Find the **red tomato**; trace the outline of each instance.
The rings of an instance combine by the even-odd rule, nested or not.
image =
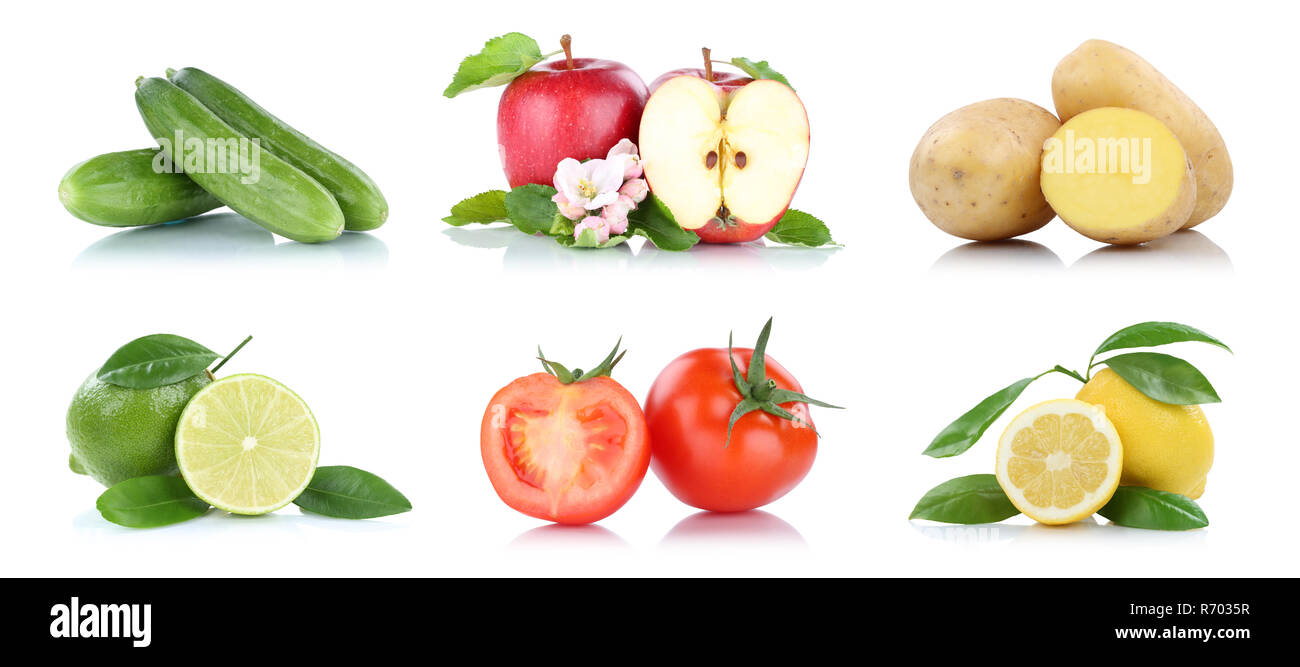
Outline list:
[[[803,420],[802,424],[760,411],[749,412],[736,422],[727,445],[728,419],[743,398],[734,381],[727,348],[710,348],[691,351],[672,361],[653,383],[644,407],[652,445],[652,466],[657,476],[678,499],[700,509],[725,512],[747,511],[777,500],[796,486],[809,472],[816,454],[818,438],[805,402],[786,403],[781,406]],[[778,388],[803,393],[798,381],[768,354],[765,358],[767,376]],[[754,350],[734,347],[735,361],[743,373],[748,366]]]
[[[647,472],[650,455],[644,416],[634,396],[609,377],[595,377],[566,385],[547,373],[538,373],[517,379],[496,393],[487,407],[481,426],[481,453],[486,471],[497,494],[507,505],[527,515],[564,524],[585,524],[603,519],[621,507],[633,495]]]

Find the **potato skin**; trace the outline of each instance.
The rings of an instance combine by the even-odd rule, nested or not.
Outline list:
[[[1196,181],[1196,204],[1191,215],[1181,228],[1190,228],[1212,217],[1222,209],[1230,196],[1233,184],[1232,164],[1222,137],[1208,117],[1192,100],[1149,63],[1128,49],[1102,40],[1088,40],[1061,61],[1053,74],[1052,85],[1054,104],[1061,121],[1065,122],[1082,112],[1101,107],[1125,107],[1150,114],[1165,124],[1178,138],[1191,162]]]
[[[1059,129],[1060,123],[1051,112],[1027,101],[1011,98],[999,98],[976,103],[949,113],[930,127],[920,140],[911,159],[909,174],[911,191],[916,202],[928,219],[945,232],[963,238],[978,241],[991,241],[1007,239],[1037,230],[1056,217],[1040,190],[1040,158],[1044,141]]]

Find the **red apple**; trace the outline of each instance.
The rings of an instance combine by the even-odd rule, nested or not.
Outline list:
[[[784,215],[801,180],[809,149],[809,129],[806,111],[794,91],[783,83],[712,72],[708,49],[704,49],[705,70],[676,70],[654,80],[654,91],[646,105],[639,130],[640,154],[649,187],[684,229],[694,230],[705,243],[738,243],[757,240],[771,230]]]
[[[513,80],[507,87],[500,100],[497,119],[499,152],[506,178],[512,188],[531,183],[550,185],[558,163],[566,157],[581,160],[606,157],[607,152],[623,138],[637,141],[640,118],[649,94],[643,80],[627,66],[610,60],[572,57],[568,35],[561,39],[566,59],[541,64]]]

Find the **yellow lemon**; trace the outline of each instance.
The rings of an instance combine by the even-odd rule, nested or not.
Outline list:
[[[1184,495],[1193,499],[1200,497],[1204,490],[1207,476],[1213,462],[1214,447],[1212,431],[1199,406],[1165,404],[1147,397],[1109,368],[1096,374],[1077,395],[1076,399],[1102,407],[1119,433],[1124,445],[1124,464],[1121,483],[1127,486],[1140,486]]]
[[[1119,483],[1125,453],[1120,436],[1101,408],[1078,400],[1060,399],[1038,404],[1022,412],[1008,425],[999,442],[997,457],[996,478],[1009,499],[1022,513],[1044,524],[1063,524],[1075,522],[1092,515],[1110,500]]]

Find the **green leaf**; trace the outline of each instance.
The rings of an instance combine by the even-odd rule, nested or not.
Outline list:
[[[551,199],[557,192],[553,187],[535,184],[529,184],[512,189],[505,197],[504,202],[510,222],[521,231],[527,234],[547,234],[553,226],[558,207]]]
[[[793,89],[786,77],[772,69],[767,61],[753,61],[749,59],[741,57],[736,57],[731,60],[731,64],[742,70],[751,77],[758,79],[767,79],[779,81]]]
[[[547,231],[549,235],[567,237],[572,239],[575,229],[576,223],[557,211],[552,222],[551,228]]]
[[[381,478],[369,472],[348,466],[326,466],[317,468],[309,485],[293,502],[305,511],[337,518],[352,519],[369,519],[406,512],[412,509],[410,501],[395,488]]]
[[[659,249],[669,251],[686,251],[699,242],[699,236],[691,231],[682,229],[666,206],[651,193],[635,210],[630,212],[628,216],[629,223],[628,228],[629,233],[645,237]]]
[[[1017,399],[1027,386],[1038,378],[1030,377],[1020,380],[992,394],[946,427],[935,437],[923,453],[931,457],[940,458],[961,454],[974,445],[994,421]]]
[[[943,483],[928,491],[914,508],[909,519],[922,519],[959,524],[974,524],[995,523],[1017,515],[1019,511],[1004,493],[993,474],[976,474],[956,478]]]
[[[181,478],[172,476],[145,476],[126,480],[115,485],[103,492],[96,501],[96,508],[106,520],[126,527],[145,528],[164,526],[196,518],[207,512],[209,505],[195,495]]]
[[[168,334],[155,334],[136,339],[118,349],[104,364],[97,373],[97,378],[103,382],[133,389],[149,389],[179,382],[202,372],[220,355],[193,341],[182,337]]]
[[[1098,513],[1116,524],[1129,527],[1156,530],[1186,530],[1206,527],[1210,522],[1200,507],[1191,499],[1181,495],[1142,487],[1120,486],[1110,500]]]
[[[1179,342],[1202,342],[1212,344],[1230,352],[1232,351],[1226,344],[1196,328],[1173,322],[1145,322],[1122,329],[1113,334],[1097,348],[1094,356],[1118,349],[1122,349],[1159,346]]]
[[[571,230],[567,235],[560,234],[555,236],[556,241],[562,246],[577,248],[600,249],[614,247],[625,243],[629,238],[625,235],[610,236],[605,242],[599,242],[596,231],[591,229],[584,229],[582,233],[575,239]]]
[[[513,32],[488,40],[480,52],[463,60],[449,85],[443,93],[446,98],[453,98],[461,93],[482,88],[505,85],[544,59],[537,42],[528,36]]]
[[[491,190],[463,200],[451,208],[451,214],[442,221],[454,226],[463,226],[469,224],[488,224],[496,222],[509,222],[505,201],[507,193],[501,190]]]
[[[1189,363],[1179,358],[1159,353],[1147,352],[1121,354],[1102,361],[1131,385],[1150,398],[1165,403],[1179,405],[1195,405],[1221,402],[1220,397],[1201,372]]]
[[[821,220],[810,214],[792,209],[787,211],[774,227],[766,235],[767,239],[783,244],[808,247],[839,246],[832,238],[827,226]]]

